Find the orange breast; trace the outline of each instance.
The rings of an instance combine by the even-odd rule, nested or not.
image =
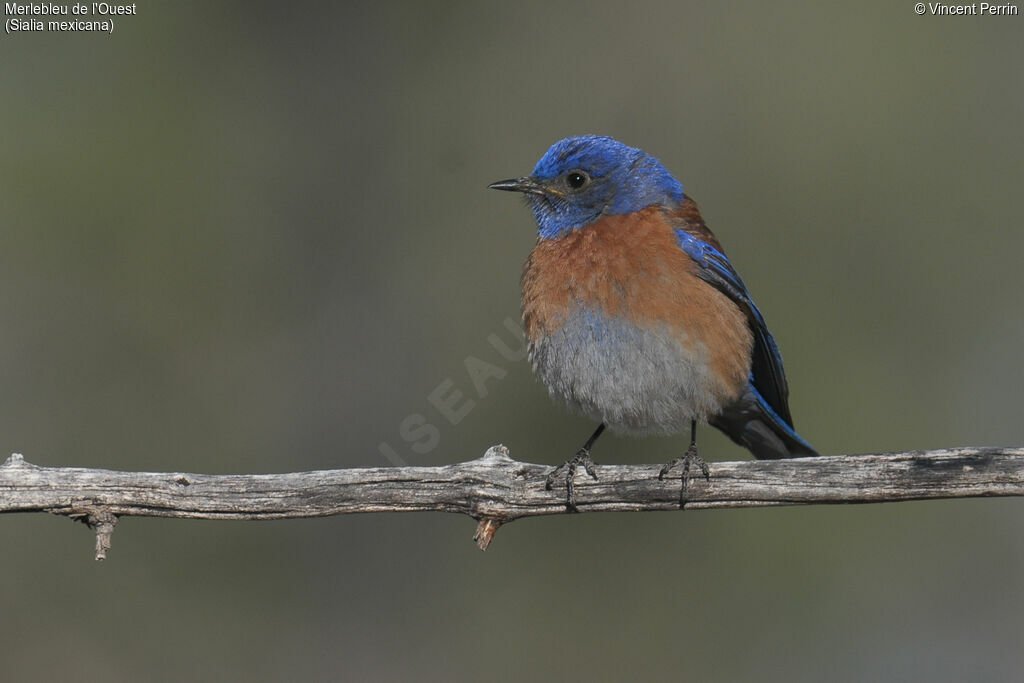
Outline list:
[[[574,309],[599,310],[605,315],[648,329],[667,328],[685,349],[705,355],[723,398],[736,396],[749,379],[752,335],[744,315],[728,298],[696,275],[696,265],[677,243],[673,227],[666,222],[661,207],[649,207],[633,214],[610,216],[556,239],[539,239],[526,264],[523,277],[523,313],[527,339],[533,344],[557,331]]]

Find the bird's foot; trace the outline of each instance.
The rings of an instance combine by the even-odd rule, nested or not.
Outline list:
[[[595,480],[599,479],[595,470],[595,464],[591,457],[588,449],[582,447],[570,460],[552,470],[547,476],[545,486],[546,490],[551,490],[559,474],[564,470],[565,474],[567,495],[566,504],[569,512],[577,512],[574,480],[577,470],[581,465],[589,476]]]
[[[692,443],[682,457],[676,458],[664,465],[659,474],[659,480],[663,480],[677,465],[682,464],[682,469],[680,495],[680,508],[682,509],[687,501],[687,495],[688,481],[691,468],[695,467],[699,468],[705,479],[709,482],[710,478],[709,469],[705,461],[698,455],[696,445]]]

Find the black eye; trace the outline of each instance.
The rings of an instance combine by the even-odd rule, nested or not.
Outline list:
[[[589,177],[582,171],[575,170],[567,172],[566,176],[566,181],[569,187],[573,189],[578,189],[584,186],[589,181]]]

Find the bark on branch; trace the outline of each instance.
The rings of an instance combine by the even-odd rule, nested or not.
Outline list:
[[[95,469],[38,467],[16,453],[0,466],[0,512],[47,512],[84,521],[97,532],[96,558],[104,559],[116,521],[119,516],[149,516],[206,519],[273,519],[369,512],[445,511],[467,514],[479,522],[475,539],[483,550],[502,524],[524,517],[567,513],[564,487],[545,490],[544,481],[551,466],[514,461],[500,444],[478,459],[446,466],[360,468],[263,475],[217,475],[110,471]],[[686,509],[788,505],[887,502],[924,499],[1024,495],[1024,448],[958,448],[873,455],[850,455],[770,461],[710,462],[710,479],[692,478],[687,488]],[[679,509],[680,480],[658,480],[659,465],[598,465],[596,482],[581,472],[576,476],[579,511],[638,511]]]

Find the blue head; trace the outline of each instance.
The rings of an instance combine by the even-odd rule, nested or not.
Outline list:
[[[531,204],[542,238],[553,238],[592,223],[604,215],[631,213],[652,205],[670,206],[684,200],[683,187],[657,159],[636,148],[630,147],[609,137],[589,135],[563,139],[553,145],[539,161],[530,176],[493,183],[489,188],[523,192]]]

